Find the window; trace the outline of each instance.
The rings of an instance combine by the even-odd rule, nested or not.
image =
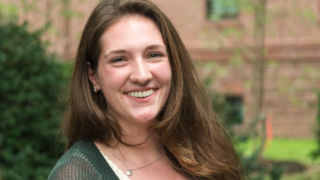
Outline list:
[[[224,19],[233,19],[237,17],[239,12],[239,0],[207,0],[207,17],[212,21],[218,21]]]
[[[244,116],[244,109],[243,98],[244,97],[240,96],[229,95],[225,97],[225,99],[227,106],[228,110],[226,115],[228,119],[227,118],[228,123],[235,124],[240,124],[243,122]]]

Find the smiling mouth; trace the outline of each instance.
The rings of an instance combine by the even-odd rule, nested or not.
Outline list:
[[[156,91],[153,89],[149,89],[151,90],[141,91],[133,91],[128,93],[129,96],[137,98],[145,98],[150,96]]]

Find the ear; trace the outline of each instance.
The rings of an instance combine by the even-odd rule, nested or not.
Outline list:
[[[99,91],[100,89],[99,83],[98,82],[98,78],[95,71],[92,69],[91,64],[90,62],[87,62],[88,68],[88,77],[90,82],[92,83],[93,87],[96,87],[96,90]]]

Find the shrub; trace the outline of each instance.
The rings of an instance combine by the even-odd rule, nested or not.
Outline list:
[[[280,179],[282,175],[282,170],[277,167],[271,167],[271,169],[265,168],[261,160],[260,152],[264,145],[257,135],[253,134],[251,127],[243,127],[242,131],[240,128],[242,119],[242,115],[241,108],[239,104],[227,102],[228,95],[224,94],[213,89],[214,77],[212,74],[209,73],[203,77],[204,84],[208,91],[213,107],[217,114],[219,119],[224,126],[232,142],[235,147],[240,159],[244,169],[243,170],[245,177],[250,177],[249,179],[255,180],[259,180],[264,179],[268,176],[272,179]],[[250,139],[256,139],[259,143],[255,146],[248,149],[245,145],[249,143]],[[202,72],[213,66],[209,64],[199,64],[197,68],[202,68]],[[250,119],[250,125],[253,124],[255,129],[257,120]],[[250,153],[247,152],[250,151]]]
[[[55,145],[57,138],[57,133],[58,125],[61,119],[62,105],[63,101],[58,99],[58,94],[61,89],[66,83],[66,71],[63,64],[59,62],[57,57],[46,52],[46,45],[40,40],[41,31],[29,32],[26,23],[19,25],[13,22],[8,22],[0,21],[0,80],[1,84],[0,93],[0,117],[1,121],[0,126],[0,171],[1,175],[4,180],[26,179],[45,179],[57,158],[62,153],[62,145],[57,151]]]
[[[317,124],[316,134],[314,135],[316,135],[317,145],[317,149],[314,150],[311,155],[312,155],[313,158],[316,159],[320,158],[320,91],[318,92],[317,93],[318,97],[318,101],[317,112],[318,113],[316,118]]]

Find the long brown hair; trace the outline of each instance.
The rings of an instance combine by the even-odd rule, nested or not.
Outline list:
[[[160,31],[167,49],[168,54],[172,71],[172,81],[170,93],[165,106],[158,116],[158,120],[151,127],[159,138],[166,150],[168,156],[177,169],[186,174],[196,179],[243,179],[241,171],[241,166],[238,157],[223,128],[217,119],[207,95],[197,76],[189,54],[182,42],[177,32],[172,24],[165,14],[156,6],[152,3],[146,0],[106,0],[97,5],[88,20],[83,32],[77,54],[75,66],[71,83],[70,101],[67,110],[67,114],[63,126],[65,135],[67,139],[67,149],[77,140],[85,138],[103,141],[108,144],[111,140],[117,140],[121,142],[121,129],[117,122],[107,114],[107,104],[105,99],[101,93],[94,93],[92,85],[88,79],[88,61],[92,69],[96,70],[98,63],[98,58],[101,52],[101,45],[100,38],[105,31],[109,27],[123,16],[132,14],[139,15],[149,18],[156,24]]]

